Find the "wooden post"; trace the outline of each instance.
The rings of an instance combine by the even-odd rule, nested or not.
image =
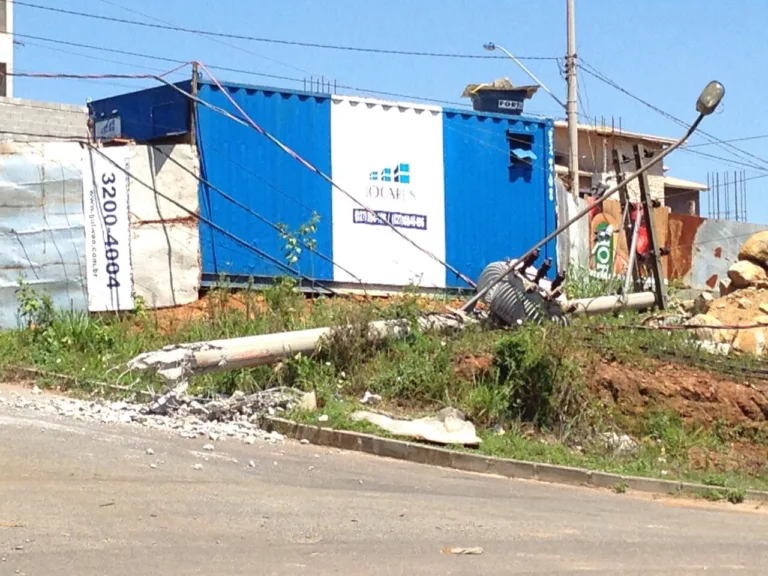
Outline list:
[[[641,291],[642,287],[636,259],[631,258],[630,250],[631,250],[633,236],[632,227],[632,219],[630,217],[620,222],[625,235],[628,257],[627,262],[628,270],[624,273],[632,275],[634,290],[637,292]],[[624,179],[624,175],[618,151],[614,148],[612,152],[613,165],[616,175],[616,182],[619,183]],[[629,198],[626,186],[619,189],[619,197],[622,215],[628,215]]]
[[[664,281],[664,275],[661,261],[660,248],[658,244],[654,220],[652,211],[654,206],[649,197],[649,187],[646,173],[642,173],[638,180],[641,202],[648,226],[649,253],[651,260],[650,264],[654,279],[654,291],[656,295],[656,303],[658,308],[664,310],[666,303],[666,287]],[[634,144],[633,148],[635,165],[637,169],[641,168],[643,163],[643,151],[642,147]]]

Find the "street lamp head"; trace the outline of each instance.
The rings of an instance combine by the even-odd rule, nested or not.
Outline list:
[[[488,51],[493,51],[496,49],[496,45],[494,43],[490,42],[487,43],[483,45],[484,49]]]
[[[715,111],[725,94],[725,88],[719,81],[711,81],[702,91],[698,99],[696,107],[698,112],[703,115],[708,115]]]

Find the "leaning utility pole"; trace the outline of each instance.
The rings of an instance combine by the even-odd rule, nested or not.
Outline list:
[[[578,113],[576,61],[575,14],[574,0],[567,0],[567,54],[566,59],[567,89],[567,114],[569,149],[569,171],[571,183],[571,190],[574,195],[578,195],[579,189],[579,166],[578,143]]]

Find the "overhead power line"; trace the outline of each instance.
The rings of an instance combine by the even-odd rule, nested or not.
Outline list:
[[[233,48],[237,50],[254,56],[261,59],[266,60],[291,69],[308,74],[313,74],[313,73],[289,63],[269,57],[263,55],[233,43],[225,41],[221,39],[212,37],[206,37],[211,41]],[[172,23],[129,7],[123,6],[110,0],[99,0],[103,3],[126,11],[141,17],[152,20],[168,26],[174,26]]]
[[[184,64],[186,61],[153,54],[119,49],[102,46],[27,34],[13,33],[15,38],[39,41],[60,45],[87,49],[175,64]],[[397,98],[407,100],[412,100],[455,107],[466,107],[470,105],[464,103],[395,92],[378,90],[370,88],[344,84],[334,84],[337,89],[348,90],[356,92],[380,96]],[[273,74],[247,69],[216,65],[209,65],[210,68],[225,72],[229,72],[246,75],[301,84],[307,83],[307,78],[302,78]],[[142,66],[135,64],[90,56],[73,52],[62,50],[62,52],[93,59],[99,59],[105,62],[126,65]],[[54,50],[54,48],[29,43],[34,46]]]
[[[749,136],[723,140],[722,142],[727,143],[739,142],[756,140],[768,138],[768,134],[762,134],[764,135]],[[694,148],[714,145],[718,142],[703,142],[705,143],[690,144],[685,147],[689,149]]]
[[[684,121],[630,92],[589,64],[582,58],[580,60],[586,68],[581,67],[586,73],[598,79],[667,118],[682,126],[687,127],[688,123]],[[698,130],[699,134],[709,139],[711,143],[720,147],[730,154],[742,160],[745,160],[744,155],[756,160],[768,166],[768,160],[737,147],[730,143],[702,130]],[[751,167],[765,171],[766,167],[752,163]]]
[[[212,37],[309,48],[354,52],[383,54],[387,55],[444,58],[486,60],[503,59],[507,57],[487,54],[470,54],[390,49],[306,42],[211,31],[199,29],[113,17],[41,5],[23,1],[15,0],[13,5],[27,7],[45,11],[117,23],[176,32],[181,32]],[[522,60],[538,60],[559,61],[560,57],[528,56],[517,56]]]

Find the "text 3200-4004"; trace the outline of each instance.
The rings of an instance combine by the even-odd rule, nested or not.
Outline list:
[[[120,286],[117,276],[120,270],[118,261],[120,248],[117,240],[112,234],[112,227],[116,226],[118,222],[117,209],[117,203],[115,199],[117,195],[117,190],[114,185],[116,178],[115,173],[104,173],[100,176],[102,185],[99,199],[100,205],[100,211],[104,224],[104,245],[106,261],[107,287],[111,289],[116,288]]]

